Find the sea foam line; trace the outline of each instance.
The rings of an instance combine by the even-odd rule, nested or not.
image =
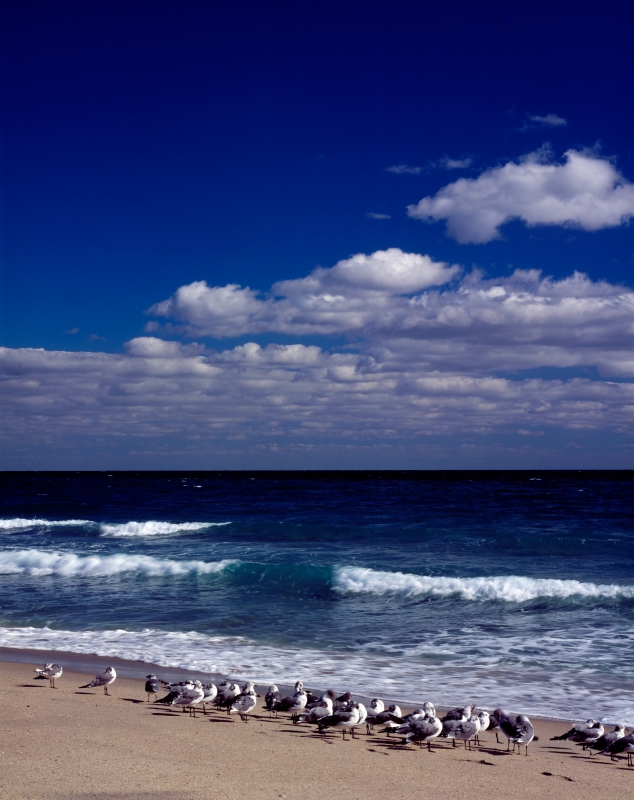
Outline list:
[[[197,560],[179,561],[155,558],[151,556],[131,554],[119,554],[104,556],[94,555],[82,556],[71,553],[25,549],[0,551],[0,574],[24,574],[32,576],[43,576],[54,575],[64,577],[77,576],[88,577],[113,575],[126,572],[134,572],[149,576],[177,576],[189,574],[208,574],[220,572],[235,561],[228,559],[216,562],[206,562]]]
[[[586,583],[574,580],[532,578],[524,576],[498,576],[467,578],[440,576],[423,576],[399,572],[383,572],[360,567],[347,566],[335,569],[333,589],[342,593],[360,593],[406,595],[457,596],[466,601],[502,601],[519,603],[544,597],[565,598],[574,596],[615,598],[620,597],[634,597],[634,586],[627,586]]]
[[[20,529],[36,527],[46,527],[65,526],[69,527],[88,526],[93,526],[97,524],[89,520],[76,519],[62,520],[52,520],[40,519],[12,518],[10,519],[0,519],[0,530],[5,530]]]
[[[506,666],[478,665],[478,658],[466,657],[462,666],[451,663],[434,664],[416,659],[375,657],[367,653],[325,651],[300,647],[282,647],[251,641],[238,636],[217,636],[194,631],[182,632],[145,629],[141,631],[111,630],[70,631],[28,627],[0,627],[0,646],[25,649],[62,651],[152,663],[164,667],[188,669],[266,684],[271,683],[292,684],[299,678],[316,690],[330,688],[417,705],[424,700],[430,700],[442,707],[464,702],[466,690],[469,701],[485,708],[500,706],[525,713],[568,719],[587,718],[589,713],[605,722],[634,725],[634,708],[631,676],[586,674],[561,665],[527,668],[516,663]]]

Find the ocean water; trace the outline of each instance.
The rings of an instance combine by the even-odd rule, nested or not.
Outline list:
[[[384,472],[320,472],[0,473],[0,646],[58,650],[120,657],[268,682],[289,683],[301,678],[308,685],[404,701],[500,706],[530,714],[571,718],[591,717],[634,725],[634,472]]]

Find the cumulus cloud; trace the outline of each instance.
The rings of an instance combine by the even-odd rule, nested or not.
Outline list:
[[[634,291],[577,273],[557,282],[533,269],[496,279],[394,248],[355,256],[299,279],[276,283],[268,294],[233,284],[214,288],[201,281],[181,287],[173,296],[153,307],[152,312],[192,335],[222,337],[275,332],[299,337],[332,334],[350,341],[330,351],[311,343],[261,345],[253,341],[223,350],[146,335],[130,340],[121,354],[0,348],[0,440],[5,458],[11,452],[13,467],[33,466],[43,451],[97,452],[114,440],[135,453],[146,453],[154,466],[157,453],[166,453],[167,465],[179,453],[208,453],[269,451],[306,453],[315,448],[331,448],[331,453],[358,452],[366,448],[402,447],[409,453],[438,437],[477,449],[472,437],[516,437],[526,449],[548,441],[544,431],[599,432],[623,436],[630,429],[634,410],[634,383],[597,380],[582,368],[594,367],[605,377],[634,378]],[[576,368],[579,378],[549,379],[521,374],[541,367]],[[101,443],[87,449],[76,442]]]
[[[186,325],[186,330],[195,335],[206,335],[220,338],[272,331],[298,335],[339,333],[343,331],[363,330],[374,318],[389,310],[390,298],[406,295],[449,282],[461,271],[459,266],[434,261],[429,256],[403,252],[395,247],[369,255],[358,254],[339,262],[332,268],[317,268],[308,277],[275,283],[269,294],[263,297],[258,291],[232,284],[222,287],[211,287],[203,280],[179,288],[172,297],[153,306],[149,311],[153,315],[171,318]]]
[[[525,156],[517,163],[513,162],[488,170],[475,179],[461,179],[442,188],[436,195],[426,197],[408,208],[408,215],[426,222],[447,221],[447,234],[461,243],[485,243],[500,237],[500,226],[512,219],[520,219],[528,225],[560,225],[592,231],[624,224],[634,215],[634,186],[617,171],[611,161],[589,152],[570,150],[565,153],[563,163],[553,163],[550,152],[543,149]]]
[[[460,268],[394,248],[369,255],[359,254],[329,269],[319,268],[305,278],[276,283],[268,296],[234,284],[212,288],[202,281],[181,287],[172,297],[154,306],[150,312],[172,320],[191,336],[231,337],[269,332],[296,335],[344,335],[368,352],[377,353],[379,348],[389,348],[389,356],[382,353],[379,358],[413,360],[431,370],[468,372],[521,370],[539,367],[595,367],[608,376],[633,376],[634,372],[634,291],[601,281],[594,282],[580,272],[558,282],[534,270],[519,270],[506,278],[487,279],[477,270],[446,286],[460,275]]]

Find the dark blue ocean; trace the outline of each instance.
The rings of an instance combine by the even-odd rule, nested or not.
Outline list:
[[[597,718],[634,725],[634,472],[395,472],[194,472],[2,473],[0,519],[0,646],[93,653],[280,683],[302,679],[310,687],[339,689],[404,701],[430,700],[439,705],[473,702],[547,716]]]

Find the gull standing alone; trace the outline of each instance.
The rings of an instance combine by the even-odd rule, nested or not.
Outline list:
[[[157,676],[153,674],[146,675],[145,691],[147,695],[147,701],[150,702],[150,695],[154,695],[156,700],[156,696],[160,690],[161,684]]]
[[[103,686],[105,695],[109,696],[108,686],[112,684],[116,679],[116,670],[112,667],[108,667],[104,672],[98,675],[88,684],[84,685],[78,688],[94,688]]]
[[[55,688],[55,680],[61,676],[63,672],[63,669],[60,665],[52,663],[47,663],[43,669],[36,668],[35,671],[37,675],[36,679],[49,679],[49,684],[50,688]]]

